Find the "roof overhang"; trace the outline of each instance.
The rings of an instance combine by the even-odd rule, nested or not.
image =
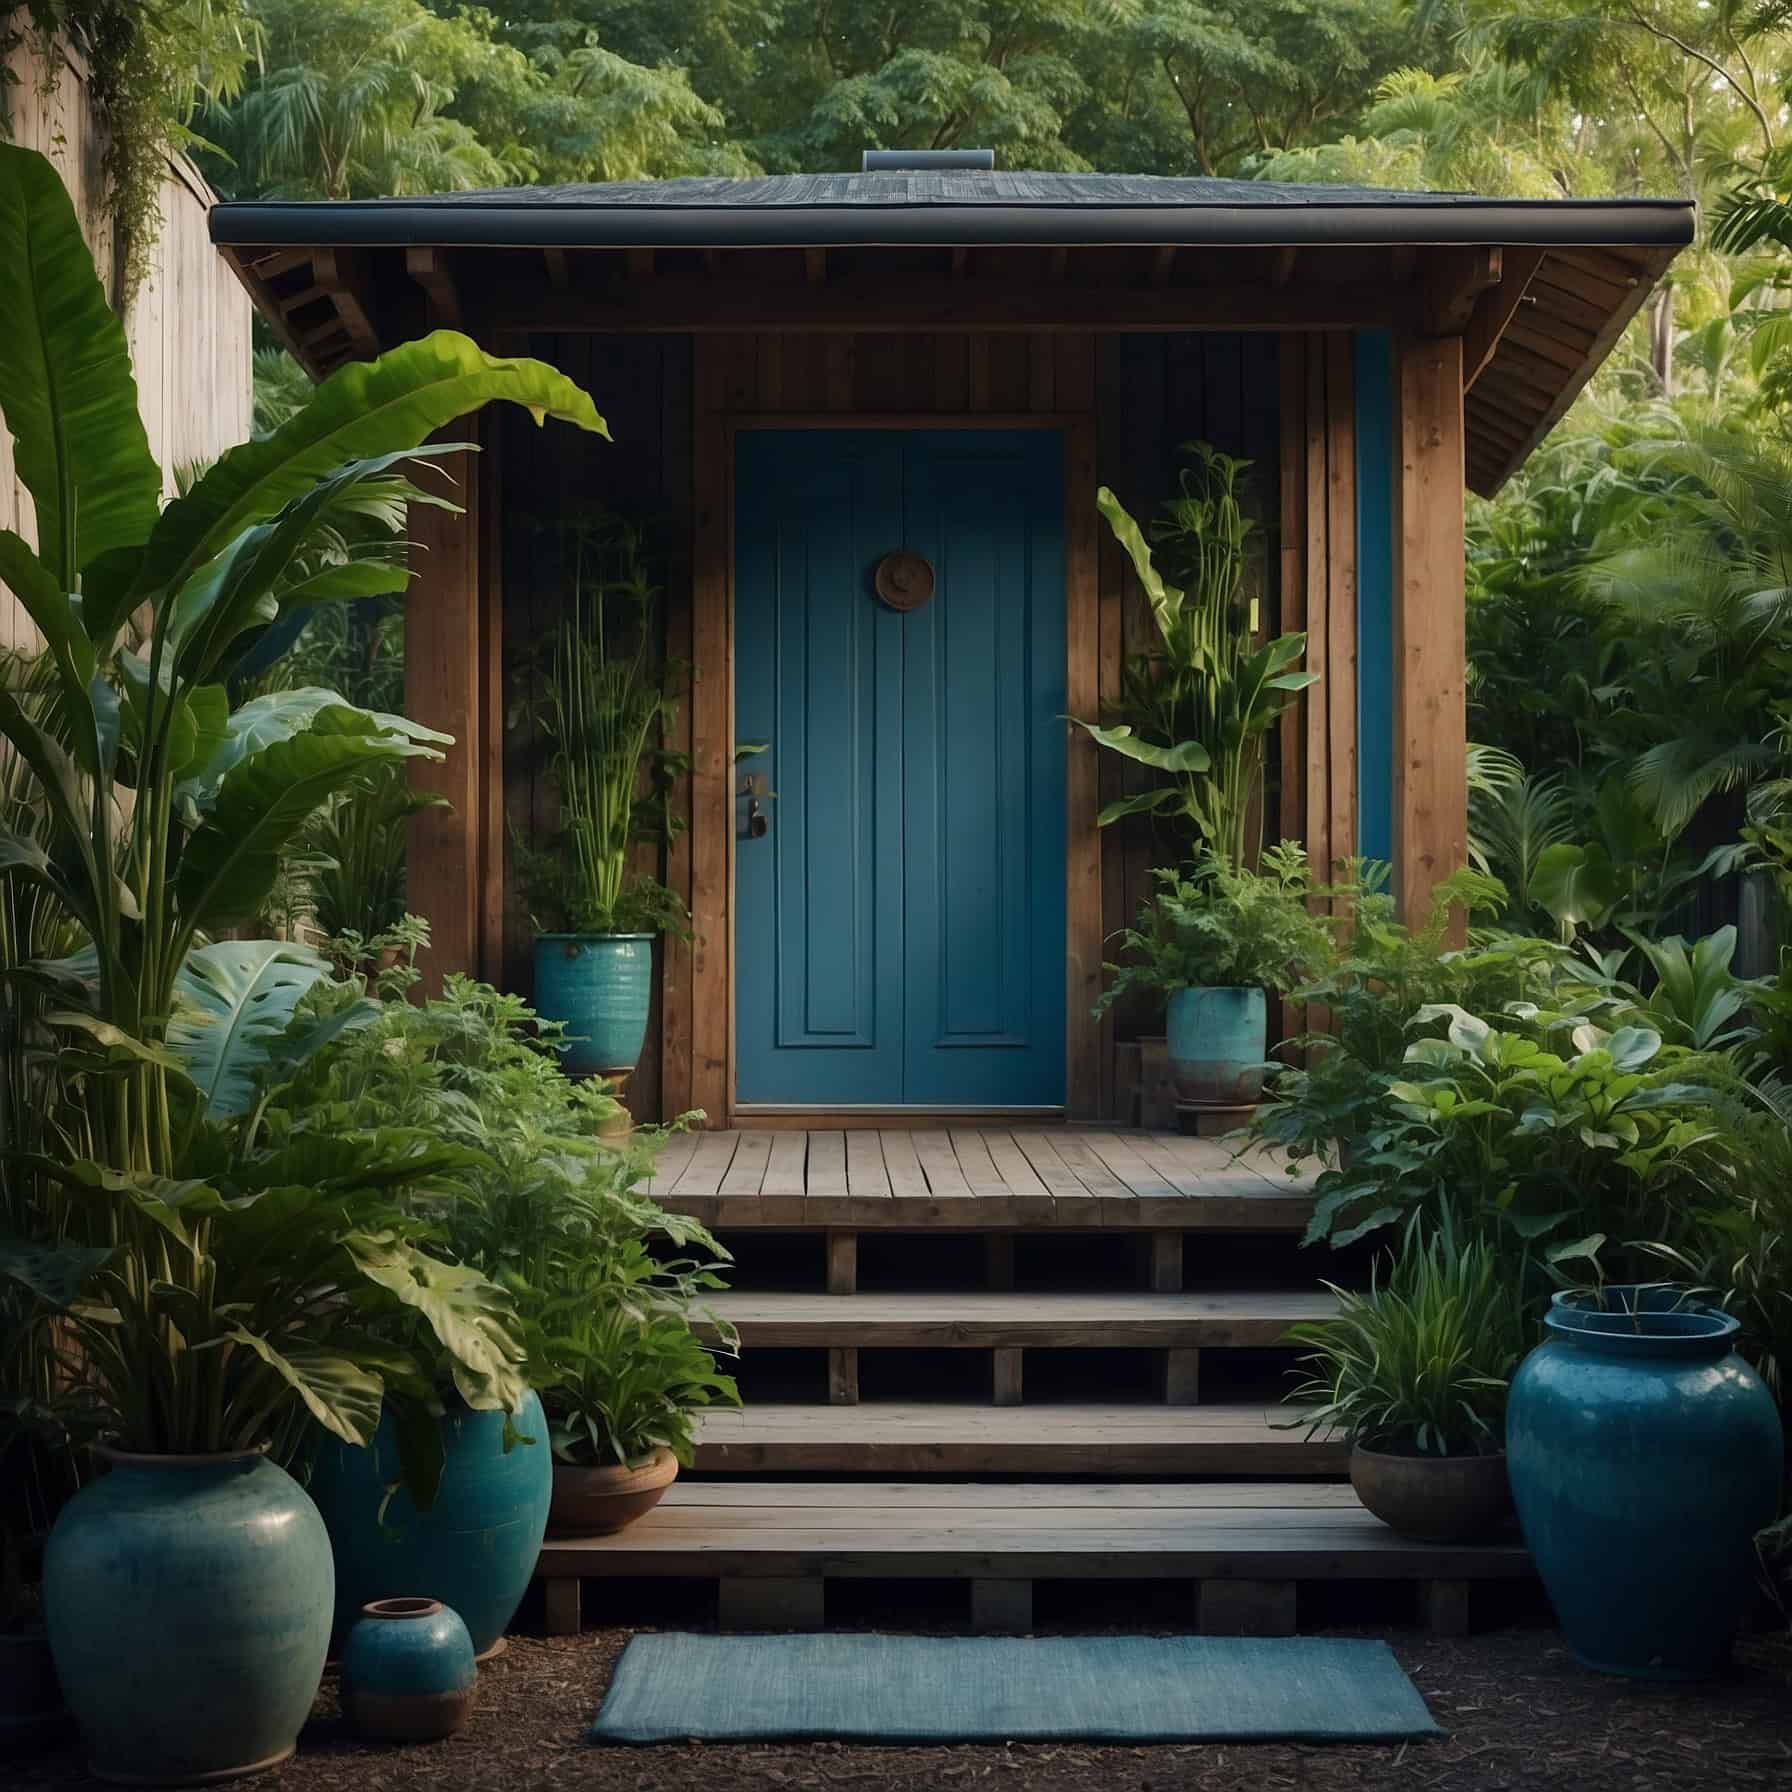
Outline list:
[[[315,376],[440,324],[495,342],[537,331],[976,331],[1389,330],[1463,336],[1467,475],[1472,490],[1492,492],[1549,431],[1610,351],[1695,227],[1686,201],[1522,201],[1088,176],[878,177],[781,177],[735,184],[702,181],[339,203],[222,203],[211,212],[212,234],[274,329]],[[874,202],[840,202],[839,192],[875,194]]]

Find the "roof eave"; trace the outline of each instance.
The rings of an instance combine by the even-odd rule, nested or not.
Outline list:
[[[236,247],[679,248],[1042,246],[1336,247],[1506,245],[1548,247],[1683,247],[1693,239],[1695,207],[1686,200],[1524,201],[1454,199],[1427,202],[1099,207],[1000,205],[693,206],[359,202],[235,202],[215,205],[210,215],[212,241]]]

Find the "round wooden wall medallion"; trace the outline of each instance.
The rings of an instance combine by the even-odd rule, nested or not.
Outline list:
[[[935,588],[934,569],[924,556],[908,551],[899,551],[885,557],[876,568],[875,585],[878,596],[891,609],[902,612],[918,609],[932,598]]]

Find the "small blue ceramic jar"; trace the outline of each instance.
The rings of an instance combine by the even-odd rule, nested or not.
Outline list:
[[[395,1597],[368,1603],[349,1635],[340,1660],[342,1710],[353,1728],[366,1739],[399,1742],[436,1740],[460,1730],[470,1714],[477,1671],[471,1637],[459,1615],[437,1600]]]

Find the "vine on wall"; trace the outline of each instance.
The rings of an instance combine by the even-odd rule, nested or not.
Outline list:
[[[233,92],[254,52],[253,27],[240,0],[0,0],[0,132],[10,136],[9,90],[19,79],[7,63],[13,51],[28,42],[38,52],[47,94],[66,76],[62,46],[72,49],[85,67],[84,83],[105,137],[101,163],[114,235],[114,304],[125,311],[150,269],[161,223],[159,200],[167,153],[196,141],[187,127],[199,98]]]

